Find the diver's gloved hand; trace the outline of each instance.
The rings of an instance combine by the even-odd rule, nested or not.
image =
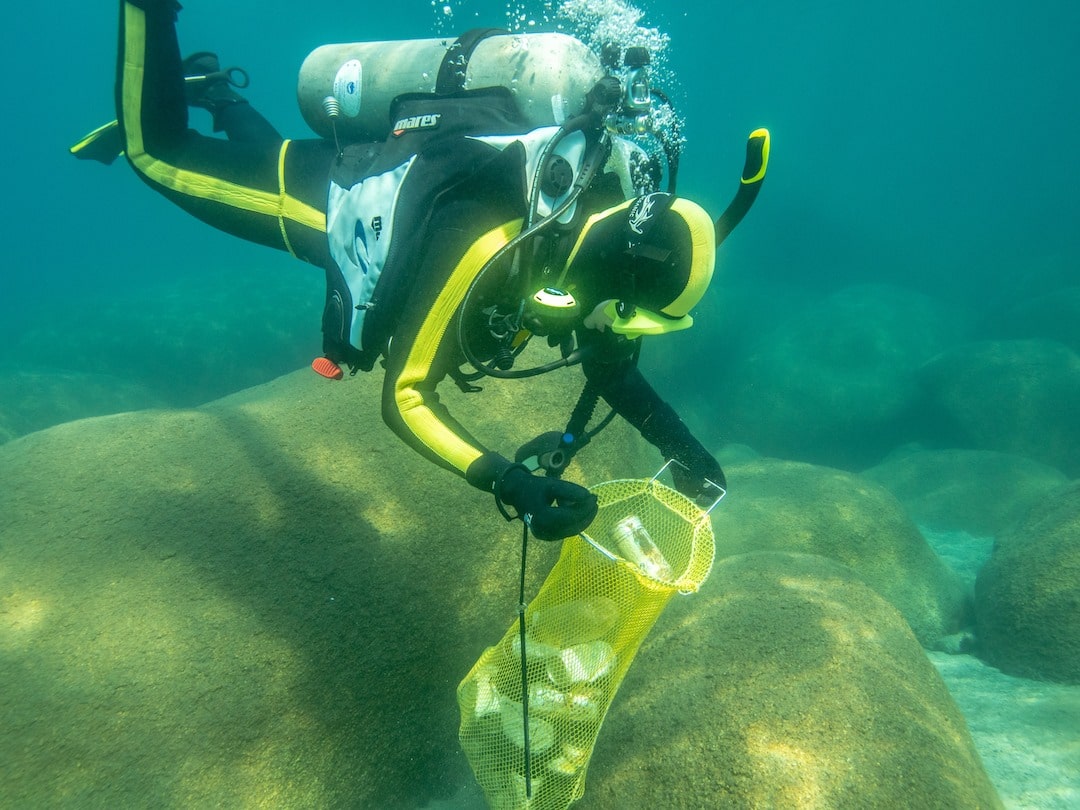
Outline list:
[[[673,481],[677,490],[696,502],[699,506],[707,507],[714,503],[723,493],[716,486],[726,489],[726,480],[722,469],[717,461],[701,447],[686,448],[685,452],[674,459],[675,463],[671,465]]]
[[[542,540],[558,540],[575,535],[582,531],[591,523],[597,512],[598,507],[596,497],[586,489],[576,484],[559,479],[532,475],[523,465],[512,465],[505,470],[498,480],[495,489],[495,496],[500,503],[513,507],[522,518],[527,520],[534,535]]]
[[[541,468],[550,474],[559,476],[569,463],[577,449],[569,435],[561,431],[548,431],[520,446],[515,455],[515,462],[526,465],[531,469]]]
[[[676,489],[704,508],[713,504],[722,494],[721,488],[726,489],[726,480],[721,467],[670,406],[656,398],[651,411],[640,429],[642,436],[659,449],[664,456],[676,462],[670,466]]]

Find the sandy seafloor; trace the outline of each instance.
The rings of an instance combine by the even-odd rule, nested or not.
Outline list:
[[[1080,807],[1080,687],[1040,682],[1008,676],[970,656],[932,652],[928,655],[944,679],[963,714],[986,769],[1005,806],[1013,810],[1073,810]]]
[[[1005,806],[1013,810],[1072,810],[1080,807],[1080,686],[1049,683],[1009,676],[968,654],[927,653],[942,676],[965,719],[987,771]],[[992,550],[993,539],[974,537],[963,532],[938,532],[920,527],[930,546],[970,584]]]

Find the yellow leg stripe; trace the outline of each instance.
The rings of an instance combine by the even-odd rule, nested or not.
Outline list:
[[[435,454],[463,473],[482,453],[446,427],[426,405],[422,395],[416,386],[428,377],[438,349],[455,314],[480,268],[521,229],[522,221],[516,219],[490,231],[473,243],[457,265],[422,324],[407,358],[404,368],[395,385],[395,399],[403,420],[413,434]]]
[[[125,38],[124,53],[125,59],[122,80],[122,113],[124,120],[127,142],[126,146],[129,157],[144,154],[141,126],[141,94],[144,75],[145,53],[145,15],[143,11],[129,4],[125,4]]]
[[[278,193],[269,193],[227,182],[211,176],[177,168],[146,153],[141,126],[145,55],[145,16],[144,11],[125,3],[125,62],[122,81],[123,113],[127,138],[127,154],[138,170],[150,179],[168,189],[188,196],[216,201],[244,211],[287,219],[323,232],[326,226],[325,215],[316,209],[284,194],[283,167],[279,171],[281,179]],[[283,144],[280,161],[284,160],[285,148]]]
[[[295,258],[296,255],[287,232],[285,219],[284,202],[286,198],[285,191],[285,174],[286,156],[288,147],[291,142],[289,139],[285,139],[282,144],[279,152],[278,169],[278,178],[279,200],[278,219],[279,227],[283,242],[289,253]]]

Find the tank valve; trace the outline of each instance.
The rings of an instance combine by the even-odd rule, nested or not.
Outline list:
[[[330,121],[334,136],[335,146],[337,150],[337,157],[342,157],[343,153],[340,146],[337,129],[337,119],[339,119],[341,114],[341,108],[340,103],[336,97],[332,95],[328,95],[323,100],[322,104],[327,117]]]

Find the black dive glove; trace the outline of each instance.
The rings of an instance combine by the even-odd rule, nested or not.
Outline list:
[[[577,534],[585,529],[595,517],[598,509],[596,496],[579,485],[556,478],[533,475],[523,465],[511,465],[501,475],[495,484],[495,495],[498,502],[515,508],[519,516],[527,521],[534,535],[542,540],[560,540]]]
[[[676,489],[703,507],[708,507],[723,494],[709,482],[726,489],[725,476],[719,464],[697,439],[673,409],[648,389],[651,396],[651,402],[646,398],[649,410],[639,427],[642,436],[659,449],[663,456],[676,462],[670,468]]]

